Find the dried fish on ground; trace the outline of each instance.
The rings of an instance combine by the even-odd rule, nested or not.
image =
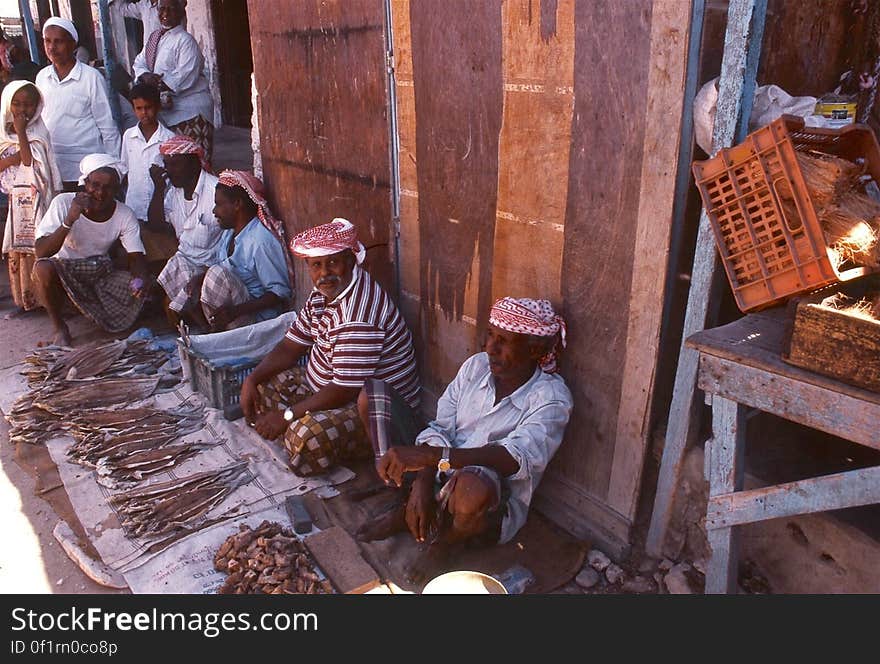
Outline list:
[[[215,555],[214,568],[229,575],[218,593],[223,594],[330,594],[334,592],[331,583],[319,574],[314,561],[301,542],[291,531],[274,522],[264,521],[254,530],[244,524],[239,525],[239,532],[227,538]]]
[[[91,344],[68,352],[59,358],[50,368],[48,374],[48,379],[53,380],[65,379],[69,380],[86,378],[98,375],[110,368],[125,352],[128,344],[124,341],[115,341],[108,344]]]
[[[212,442],[197,441],[146,449],[116,457],[105,456],[97,460],[96,469],[99,476],[99,483],[110,488],[115,488],[121,483],[140,481],[146,477],[155,473],[167,470],[187,460],[203,449],[209,448],[222,444],[224,441]]]
[[[254,478],[245,460],[220,469],[199,473],[182,478],[154,484],[110,496],[109,503],[117,510],[123,529],[127,537],[157,537],[189,526],[222,502],[235,489],[250,482]]]
[[[184,403],[175,408],[163,410],[152,407],[122,408],[112,409],[99,409],[87,411],[73,415],[70,420],[73,432],[80,432],[84,435],[91,432],[112,433],[121,433],[137,426],[161,427],[170,424],[181,424],[185,422],[196,422],[200,427],[204,424],[205,416],[204,406]]]
[[[133,341],[123,340],[103,344],[86,346],[76,349],[68,349],[53,347],[37,349],[26,358],[26,367],[22,372],[32,387],[43,383],[67,379],[80,379],[97,376],[106,377],[117,377],[127,375],[152,375],[169,359],[169,352],[151,347],[149,341],[137,340]]]
[[[7,418],[10,427],[9,436],[10,442],[15,443],[22,442],[32,444],[42,444],[65,430],[61,418],[34,405],[30,394],[24,394],[16,401]]]
[[[179,438],[200,430],[205,424],[205,407],[197,406],[165,411],[152,408],[124,409],[120,411],[88,411],[70,420],[66,428],[76,441],[68,450],[67,454],[73,461],[89,467],[95,467],[101,459],[111,460],[141,451],[165,447]],[[127,416],[120,419],[120,413]]]
[[[47,393],[41,393],[34,400],[35,405],[58,415],[65,415],[80,409],[103,407],[114,404],[136,402],[147,398],[154,392],[160,380],[160,376],[137,378],[101,378],[78,381],[61,381],[57,389]]]
[[[148,341],[133,341],[118,341],[75,349],[56,347],[38,348],[26,358],[23,374],[28,380],[29,390],[16,401],[7,418],[11,425],[10,438],[11,442],[43,443],[69,428],[71,418],[80,417],[81,426],[86,427],[81,416],[90,416],[99,433],[102,419],[111,419],[116,426],[143,418],[135,413],[106,411],[108,406],[138,401],[146,398],[164,385],[164,378],[177,379],[168,375],[157,375],[157,370],[168,360],[168,352],[150,347]],[[154,408],[146,414],[154,416],[153,424],[162,419]]]

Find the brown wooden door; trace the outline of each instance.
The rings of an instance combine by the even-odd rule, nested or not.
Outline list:
[[[385,67],[385,10],[383,0],[249,0],[250,28],[260,112],[260,139],[264,174],[279,214],[290,234],[343,216],[357,227],[361,240],[368,249],[366,268],[393,293],[393,275],[390,256],[391,196],[391,170],[389,152],[389,100]],[[298,269],[297,300],[300,304],[311,286],[303,269]]]

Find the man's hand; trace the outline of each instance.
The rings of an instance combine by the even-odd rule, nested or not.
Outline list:
[[[259,435],[268,440],[275,440],[281,436],[288,426],[288,422],[284,420],[282,412],[277,410],[264,413],[257,418],[254,425],[255,429]]]
[[[208,319],[208,321],[213,331],[224,331],[230,323],[238,317],[235,306],[233,305],[217,308]]]
[[[440,448],[424,445],[419,446],[412,446],[392,447],[379,461],[377,468],[378,476],[388,485],[402,486],[403,473],[410,471],[416,471],[426,468],[435,467],[439,460],[441,452]]]
[[[155,187],[161,187],[163,190],[166,186],[165,177],[166,170],[161,166],[157,164],[152,164],[149,169],[149,174]]]
[[[240,403],[244,417],[248,423],[253,425],[259,408],[259,402],[260,398],[256,382],[252,380],[250,375],[243,380],[240,396]]]
[[[423,542],[427,539],[429,530],[436,516],[436,505],[433,493],[433,472],[419,475],[414,483],[406,506],[405,517],[408,529],[417,542]]]
[[[85,192],[78,192],[72,201],[66,219],[66,224],[71,227],[81,215],[93,205],[93,200],[91,196]]]

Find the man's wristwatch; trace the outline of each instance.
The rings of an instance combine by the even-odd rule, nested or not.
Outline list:
[[[438,472],[444,473],[448,473],[451,469],[450,459],[451,449],[450,447],[443,447],[442,450],[442,454],[437,466]]]
[[[283,417],[286,422],[290,422],[293,421],[294,417],[294,413],[292,409],[288,408],[286,408],[283,413]]]

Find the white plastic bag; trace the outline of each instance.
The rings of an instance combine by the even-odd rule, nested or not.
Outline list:
[[[750,132],[768,124],[784,114],[796,115],[806,119],[813,115],[817,99],[811,96],[793,97],[776,85],[759,86],[755,92],[752,110],[749,121]],[[712,141],[718,94],[717,77],[702,85],[694,100],[694,130],[696,142],[707,154],[711,154]]]
[[[298,312],[291,311],[274,318],[251,325],[218,333],[190,336],[190,347],[195,351],[210,359],[214,364],[229,360],[247,357],[256,360],[262,359],[268,353],[283,339],[288,328],[296,319]]]
[[[707,154],[711,154],[712,136],[716,111],[718,91],[717,86],[718,78],[716,77],[703,85],[696,95],[693,103],[694,123],[694,135],[697,143]]]

